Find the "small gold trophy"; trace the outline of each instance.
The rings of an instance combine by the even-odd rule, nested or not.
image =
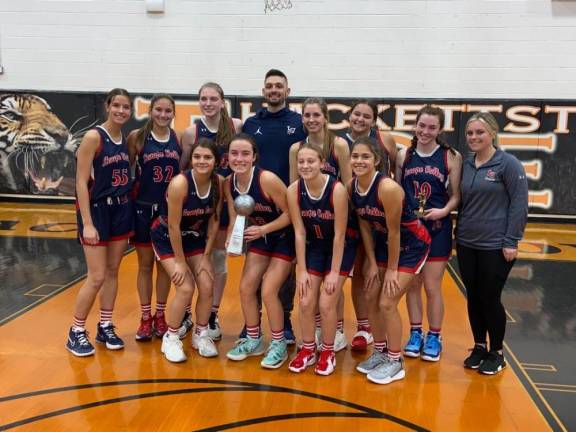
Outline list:
[[[425,208],[427,200],[426,194],[423,190],[419,191],[417,197],[419,206],[418,209],[414,210],[414,214],[419,218],[423,218],[425,214]]]

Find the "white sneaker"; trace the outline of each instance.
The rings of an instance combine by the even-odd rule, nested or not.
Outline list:
[[[161,351],[165,356],[168,361],[176,363],[183,362],[187,360],[186,354],[185,354],[183,349],[183,345],[178,335],[171,336],[168,332],[163,335],[162,342]]]
[[[347,341],[344,332],[342,331],[337,330],[335,335],[334,344],[334,352],[338,352],[347,348]]]
[[[217,341],[221,340],[222,336],[222,334],[221,329],[219,325],[219,321],[217,316],[215,316],[214,320],[211,326],[210,322],[207,330],[207,334],[213,341]]]
[[[192,339],[192,347],[198,350],[199,354],[204,357],[214,357],[218,355],[218,351],[213,341],[208,334],[208,330],[203,330],[199,335],[194,332]]]

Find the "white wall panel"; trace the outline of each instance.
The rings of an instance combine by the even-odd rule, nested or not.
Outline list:
[[[0,89],[75,90],[91,91],[123,86],[133,91],[187,93],[193,92],[206,80],[219,80],[228,94],[259,94],[264,74],[271,67],[283,69],[288,75],[294,95],[409,97],[465,97],[576,98],[576,2],[549,0],[427,0],[292,0],[294,8],[264,15],[264,0],[166,0],[165,14],[146,14],[144,0],[20,0],[0,2],[0,21],[1,57],[5,72],[0,78]]]

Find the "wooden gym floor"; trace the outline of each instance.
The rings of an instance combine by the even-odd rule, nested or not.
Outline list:
[[[160,340],[138,344],[133,338],[140,317],[135,282],[137,263],[135,252],[128,253],[123,261],[114,321],[127,346],[122,352],[110,352],[98,345],[95,357],[75,358],[64,348],[76,293],[83,280],[86,265],[76,238],[75,214],[71,204],[51,205],[2,203],[0,209],[0,430],[37,431],[133,431],[206,431],[227,430],[250,431],[365,431],[413,430],[472,431],[576,431],[576,292],[573,285],[576,278],[576,225],[529,224],[521,254],[503,295],[509,318],[506,341],[507,370],[495,377],[482,376],[461,366],[472,343],[461,284],[453,259],[443,284],[446,306],[443,357],[437,364],[406,358],[406,379],[386,386],[371,384],[353,368],[364,357],[347,350],[337,354],[337,370],[331,377],[318,377],[311,371],[295,375],[286,366],[276,371],[261,370],[257,357],[238,363],[226,360],[224,353],[231,347],[243,322],[237,292],[242,258],[230,259],[228,285],[219,315],[224,334],[218,359],[200,358],[185,341],[189,358],[185,364],[169,364],[160,353]],[[349,340],[355,329],[354,315],[348,295],[346,307],[346,333]],[[87,323],[93,340],[98,312],[96,303]],[[296,311],[293,320],[299,336]]]

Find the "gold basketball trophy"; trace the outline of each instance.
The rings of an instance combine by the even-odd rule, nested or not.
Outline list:
[[[423,190],[419,191],[417,197],[419,206],[418,209],[414,210],[414,213],[418,219],[423,218],[425,214],[425,208],[427,200],[426,194]]]
[[[227,253],[231,255],[238,256],[242,255],[245,248],[244,235],[244,231],[246,227],[246,217],[250,215],[254,210],[255,202],[251,195],[243,194],[237,197],[234,201],[234,208],[237,214],[227,249]]]

